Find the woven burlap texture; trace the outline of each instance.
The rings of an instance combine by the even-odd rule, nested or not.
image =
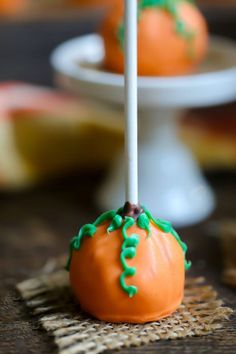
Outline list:
[[[217,299],[217,295],[213,288],[205,283],[203,278],[190,278],[186,280],[185,295],[183,303],[180,307],[172,316],[157,322],[148,323],[143,325],[119,324],[106,323],[90,318],[85,314],[80,311],[79,306],[75,304],[71,295],[69,286],[68,273],[60,268],[48,274],[43,274],[33,279],[27,280],[17,285],[17,287],[26,303],[31,310],[33,314],[38,316],[39,321],[48,334],[52,335],[57,346],[60,354],[74,354],[85,353],[92,354],[101,353],[107,350],[118,349],[123,347],[138,346],[155,341],[167,339],[174,339],[195,336],[202,336],[210,333],[216,329],[222,327],[222,321],[226,320],[232,311],[228,308],[223,306],[222,300]]]

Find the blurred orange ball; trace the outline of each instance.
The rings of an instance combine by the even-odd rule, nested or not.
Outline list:
[[[141,10],[138,22],[138,73],[142,76],[168,76],[186,74],[192,72],[202,60],[206,54],[208,43],[208,32],[205,19],[195,5],[183,0],[176,3],[178,17],[184,25],[187,32],[192,34],[191,38],[186,38],[181,32],[176,30],[176,18],[169,12],[159,7],[146,7]],[[120,26],[123,22],[123,1],[117,1],[115,5],[107,15],[103,23],[101,30],[101,34],[104,40],[105,52],[104,65],[108,70],[120,73],[124,73],[124,51],[121,43],[118,37],[118,33]]]
[[[69,0],[69,1],[71,4],[86,7],[97,7],[109,5],[109,6],[116,2],[120,2],[124,0]]]
[[[24,0],[0,0],[0,15],[10,15],[15,14],[22,10],[25,6],[26,5],[26,1]]]

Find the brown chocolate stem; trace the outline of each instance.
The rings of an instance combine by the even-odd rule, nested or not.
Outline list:
[[[143,210],[140,204],[131,204],[130,202],[126,202],[122,211],[121,215],[124,219],[125,216],[133,217],[132,218],[136,221],[140,215],[143,211]]]

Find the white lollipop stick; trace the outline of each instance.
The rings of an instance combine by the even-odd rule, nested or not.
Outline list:
[[[126,200],[132,204],[138,204],[138,135],[137,112],[137,0],[125,0],[125,146],[126,168]]]

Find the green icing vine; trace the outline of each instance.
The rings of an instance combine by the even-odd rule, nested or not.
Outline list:
[[[120,256],[121,264],[124,270],[120,277],[120,284],[123,290],[128,293],[129,297],[133,297],[138,291],[137,287],[132,285],[128,286],[125,282],[125,278],[127,277],[134,276],[136,273],[136,268],[134,267],[129,267],[126,262],[126,259],[133,259],[136,255],[136,249],[139,243],[139,236],[135,234],[131,234],[129,237],[127,234],[127,229],[131,227],[135,224],[135,220],[133,218],[129,217],[125,217],[124,224],[122,228],[122,235],[124,239],[124,242],[123,242]]]
[[[122,215],[116,214],[112,220],[111,224],[110,225],[107,230],[108,234],[109,233],[113,231],[114,231],[122,226],[123,222],[123,218],[120,216]]]
[[[115,210],[111,210],[102,214],[97,218],[93,224],[87,224],[82,227],[79,232],[79,234],[72,238],[71,242],[70,243],[70,247],[68,260],[66,265],[66,269],[69,270],[72,256],[73,250],[79,250],[80,248],[82,239],[86,236],[88,236],[93,237],[93,236],[96,232],[97,228],[96,227],[108,220],[112,219],[116,216],[117,212]]]
[[[142,229],[146,230],[148,234],[148,238],[150,236],[151,232],[150,225],[150,221],[146,213],[142,213],[139,217],[137,221],[137,225]]]
[[[138,0],[138,18],[140,18],[142,11],[148,8],[160,8],[166,11],[171,15],[175,22],[175,27],[176,33],[186,40],[189,44],[188,52],[189,56],[193,56],[193,45],[192,47],[194,36],[194,32],[187,29],[186,25],[179,16],[177,7],[179,3],[184,1],[187,2],[194,3],[194,0]],[[121,45],[124,49],[124,39],[125,35],[124,22],[123,22],[118,26],[117,36]]]
[[[143,209],[149,220],[151,221],[163,231],[163,232],[172,234],[177,241],[181,247],[183,251],[185,256],[186,256],[187,248],[188,250],[187,246],[181,239],[177,232],[173,229],[172,224],[168,221],[161,219],[155,219],[151,214],[145,207],[146,206],[142,206]],[[191,262],[186,260],[186,257],[185,259],[185,270],[186,270],[190,269],[191,265]]]
[[[93,224],[94,226],[98,226],[104,222],[108,220],[112,219],[116,216],[117,212],[115,210],[111,210],[111,211],[106,212],[102,214],[97,218]]]
[[[139,228],[144,229],[147,233],[147,237],[151,237],[150,221],[165,233],[170,233],[177,241],[182,248],[185,258],[185,269],[188,270],[191,266],[191,262],[187,261],[186,260],[187,245],[182,241],[177,233],[173,228],[170,222],[160,219],[155,219],[149,211],[143,205],[142,207],[143,211],[136,221],[131,217],[125,216],[124,218],[121,216],[123,208],[119,208],[117,211],[113,210],[104,213],[96,219],[94,223],[84,225],[76,236],[71,239],[70,246],[69,255],[66,267],[69,271],[73,250],[79,250],[81,246],[82,240],[85,236],[89,237],[93,237],[97,230],[97,227],[106,221],[111,221],[111,222],[107,229],[107,233],[110,234],[115,230],[121,228],[122,230],[122,235],[124,240],[121,248],[120,259],[123,271],[120,277],[120,284],[122,289],[132,298],[138,291],[137,287],[133,285],[127,285],[125,281],[126,277],[130,277],[136,275],[136,268],[128,266],[127,259],[132,259],[136,256],[136,252],[139,242],[139,236],[135,234],[127,235],[127,230],[130,228],[136,223]]]

